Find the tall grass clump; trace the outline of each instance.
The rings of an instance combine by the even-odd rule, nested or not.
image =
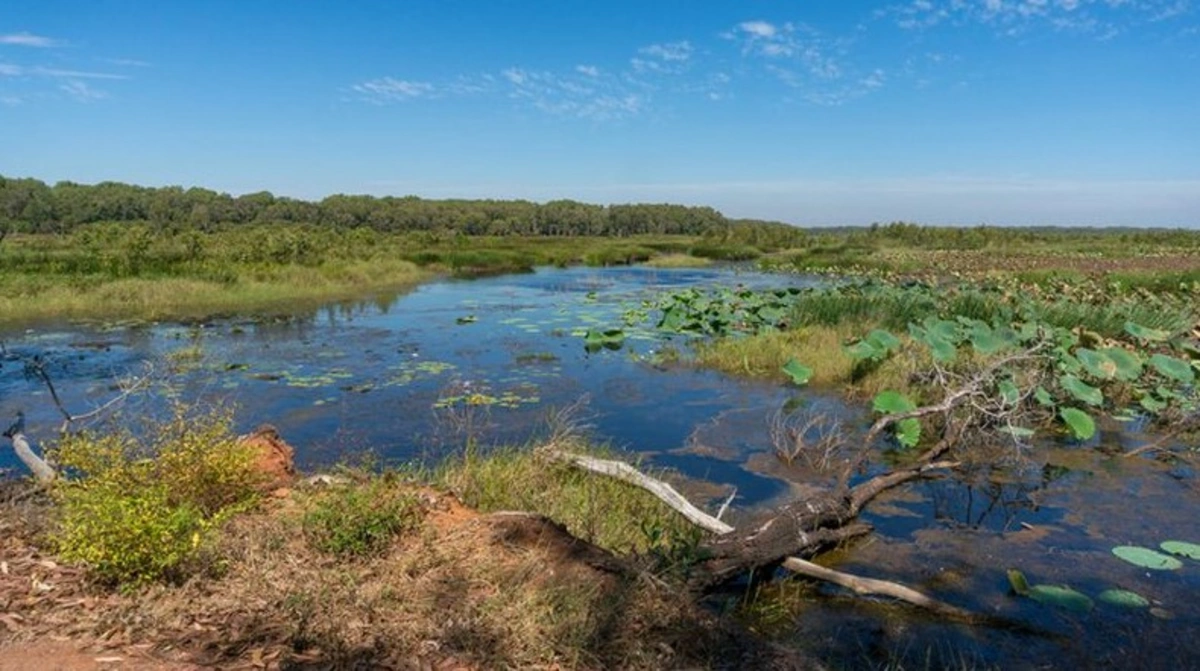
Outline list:
[[[484,512],[503,510],[520,510],[541,514],[562,524],[574,535],[616,553],[642,553],[684,548],[697,542],[697,532],[692,525],[649,493],[611,478],[600,477],[545,458],[534,450],[511,448],[499,450],[487,455],[455,460],[444,465],[439,477],[440,483],[455,492],[466,505]],[[572,441],[570,449],[577,451],[596,451],[579,441]]]
[[[255,468],[256,453],[233,435],[229,412],[217,410],[200,415],[178,407],[171,418],[152,427],[144,436],[120,429],[107,433],[85,432],[66,435],[50,453],[68,476],[57,483],[52,493],[58,504],[58,521],[51,538],[63,560],[84,563],[102,583],[134,585],[161,579],[180,580],[205,567],[204,552],[209,535],[232,515],[254,505],[262,477]]]
[[[318,550],[342,557],[367,556],[384,551],[393,539],[406,531],[416,529],[424,513],[416,494],[399,487],[392,479],[380,477],[360,486],[339,487],[317,494],[302,519],[302,525],[309,543]]]

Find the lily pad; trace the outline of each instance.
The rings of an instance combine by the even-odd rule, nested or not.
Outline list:
[[[1095,435],[1096,429],[1094,420],[1084,411],[1074,408],[1067,407],[1060,410],[1060,416],[1067,425],[1070,430],[1073,437],[1079,440],[1088,440]]]
[[[1149,600],[1139,594],[1131,591],[1119,589],[1109,589],[1102,592],[1098,595],[1098,599],[1103,602],[1113,605],[1129,608],[1144,608],[1150,605]]]
[[[1195,380],[1195,372],[1190,363],[1185,360],[1163,354],[1155,354],[1150,357],[1149,364],[1164,376],[1185,384],[1192,384]]]
[[[802,364],[794,358],[788,361],[782,368],[782,371],[788,375],[793,383],[799,386],[803,386],[809,382],[813,374],[813,369]]]
[[[1100,389],[1083,382],[1077,377],[1073,375],[1064,375],[1060,381],[1062,387],[1078,400],[1089,405],[1096,406],[1102,405],[1104,400],[1103,394]]]
[[[1087,596],[1069,587],[1049,585],[1035,585],[1030,587],[1027,596],[1032,599],[1041,603],[1079,612],[1086,612],[1092,609],[1094,605],[1092,600]]]
[[[1120,559],[1140,567],[1156,570],[1176,570],[1182,567],[1182,563],[1174,557],[1160,553],[1154,550],[1138,546],[1117,546],[1112,549],[1112,553]]]
[[[1173,540],[1161,542],[1160,546],[1164,551],[1174,555],[1184,556],[1194,560],[1200,561],[1200,544]]]
[[[1131,321],[1125,323],[1125,331],[1137,338],[1150,342],[1161,342],[1169,339],[1170,334],[1164,330],[1151,328],[1142,326]]]

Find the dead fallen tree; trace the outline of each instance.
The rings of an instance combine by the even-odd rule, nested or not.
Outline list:
[[[130,395],[146,387],[150,383],[152,370],[148,367],[146,374],[129,380],[118,381],[119,393],[104,403],[87,412],[76,414],[69,411],[64,404],[47,369],[45,358],[38,356],[24,362],[25,374],[42,382],[47,389],[56,408],[63,418],[58,433],[65,434],[75,425],[97,419],[128,399]],[[25,413],[19,410],[16,414],[16,421],[3,433],[3,437],[9,439],[17,457],[29,470],[39,484],[45,484],[54,480],[58,475],[56,469],[35,451],[25,431]]]
[[[644,474],[625,463],[566,452],[551,445],[542,449],[546,457],[592,472],[616,478],[647,490],[694,524],[715,535],[700,544],[702,558],[692,570],[692,587],[701,590],[717,585],[745,572],[778,565],[799,574],[840,585],[861,594],[875,594],[902,600],[954,619],[971,620],[975,616],[967,611],[934,599],[897,583],[860,577],[819,566],[793,555],[813,555],[823,548],[870,531],[870,526],[854,520],[863,505],[880,492],[930,471],[953,466],[948,462],[936,462],[882,475],[857,486],[846,496],[831,495],[813,500],[792,502],[774,512],[765,522],[739,530],[700,510],[667,483]]]

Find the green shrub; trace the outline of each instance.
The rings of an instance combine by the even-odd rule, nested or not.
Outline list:
[[[250,507],[256,499],[260,477],[254,468],[255,452],[238,441],[230,429],[228,412],[195,417],[180,407],[172,419],[146,428],[147,439],[140,439],[126,430],[103,434],[86,432],[65,437],[52,453],[69,477],[56,484],[54,494],[59,506],[58,526],[52,537],[63,560],[84,562],[104,583],[137,584],[159,579],[181,579],[200,566],[201,552],[211,531],[232,514]]]
[[[318,550],[345,557],[370,555],[383,551],[395,537],[418,526],[422,517],[422,509],[415,495],[401,491],[393,484],[378,478],[368,484],[336,488],[319,494],[303,517],[302,524],[309,543]]]

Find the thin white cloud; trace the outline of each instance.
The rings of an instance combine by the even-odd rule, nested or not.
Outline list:
[[[589,77],[597,77],[600,73],[599,68],[593,65],[576,65],[575,71]]]
[[[639,53],[643,55],[669,62],[684,62],[691,59],[693,48],[689,41],[679,41],[675,42],[654,44],[639,49]]]
[[[59,86],[59,89],[78,101],[83,102],[90,102],[108,97],[106,92],[98,90],[81,80],[69,80]]]
[[[24,75],[25,69],[20,66],[4,63],[0,63],[0,76],[17,77]]]
[[[878,17],[890,17],[898,27],[907,30],[927,29],[943,24],[958,26],[977,24],[988,25],[1005,35],[1017,35],[1043,25],[1054,30],[1090,34],[1103,38],[1111,37],[1138,25],[1166,21],[1193,14],[1193,0],[912,0],[906,3],[890,6],[876,12]]]
[[[36,48],[51,48],[65,45],[62,41],[39,35],[32,34],[28,32],[20,32],[0,35],[0,45],[31,47]]]
[[[368,100],[374,102],[391,102],[431,96],[435,91],[434,85],[426,82],[403,80],[387,77],[383,77],[354,85],[353,90],[361,94]]]
[[[144,68],[151,67],[151,64],[145,61],[136,59],[122,58],[105,58],[100,61],[113,65],[123,67],[129,67]]]
[[[40,66],[28,69],[28,73],[40,76],[60,78],[83,79],[91,79],[122,80],[129,79],[129,75],[118,74],[43,67]]]

